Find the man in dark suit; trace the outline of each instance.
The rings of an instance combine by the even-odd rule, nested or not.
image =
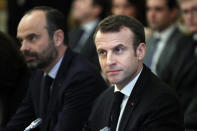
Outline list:
[[[144,28],[142,24],[133,18],[128,17],[126,16],[119,15],[115,16],[110,16],[103,20],[98,26],[95,36],[95,41],[101,67],[108,79],[115,86],[108,89],[103,93],[100,96],[96,101],[88,122],[84,128],[85,131],[106,131],[110,129],[112,131],[184,131],[183,122],[183,115],[177,98],[174,92],[145,66],[142,62],[146,50]],[[116,94],[122,95],[122,101],[118,106],[112,102],[117,100]],[[119,108],[119,112],[115,110]],[[117,117],[118,112],[119,116]]]
[[[171,61],[170,60],[178,44],[179,44],[178,41],[183,35],[176,24],[177,19],[179,15],[179,9],[178,2],[175,0],[147,0],[146,2],[147,10],[146,15],[147,13],[147,18],[148,24],[153,31],[154,32],[147,41],[147,48],[146,55],[144,58],[144,63],[149,67],[150,67],[153,72],[160,77],[162,75],[163,71],[166,67]]]
[[[24,15],[19,24],[18,27],[17,37],[21,40],[21,50],[25,56],[26,61],[28,66],[36,69],[31,78],[27,94],[20,107],[5,128],[0,130],[3,131],[24,130],[31,122],[37,118],[41,118],[42,122],[40,125],[40,131],[80,131],[88,117],[95,98],[107,87],[99,72],[89,65],[87,61],[78,55],[72,52],[68,47],[67,43],[68,39],[67,37],[65,17],[58,11],[49,7],[35,7]]]
[[[104,18],[109,14],[110,10],[110,0],[74,0],[73,5],[73,19],[77,21],[79,23],[79,27],[76,28],[70,31],[69,36],[69,44],[71,49],[75,52],[80,53],[80,55],[85,56],[93,65],[99,69],[100,69],[99,61],[98,60],[98,56],[96,52],[95,43],[94,45],[93,35],[96,27],[99,21]]]
[[[184,113],[184,120],[185,128],[189,130],[197,130],[197,92],[196,94],[197,88],[197,80],[196,82],[197,74],[197,9],[197,1],[195,0],[179,0],[181,9],[182,11],[185,24],[191,34],[188,35],[184,37],[179,40],[179,45],[178,45],[174,54],[171,60],[172,62],[166,67],[162,76],[161,76],[164,81],[170,85],[171,85],[171,87],[175,89],[178,95],[182,105]]]

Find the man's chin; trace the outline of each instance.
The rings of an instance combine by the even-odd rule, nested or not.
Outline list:
[[[118,84],[119,82],[119,80],[115,79],[110,79],[109,77],[108,81],[109,80],[111,84]]]
[[[26,61],[28,68],[33,69],[39,68],[38,67],[38,63],[36,63],[32,61],[30,62],[31,61],[27,62]]]

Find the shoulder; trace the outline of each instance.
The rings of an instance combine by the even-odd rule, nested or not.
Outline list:
[[[76,53],[72,52],[72,57],[69,64],[70,65],[69,68],[70,71],[68,71],[75,74],[76,73],[85,73],[97,75],[99,74],[99,70],[92,65],[86,58]]]
[[[141,74],[145,76],[141,76],[144,77],[142,81],[144,81],[144,82],[143,86],[144,85],[143,89],[142,93],[143,91],[143,95],[145,98],[147,94],[147,98],[149,98],[153,100],[154,101],[159,97],[163,98],[167,97],[168,96],[174,99],[178,99],[176,94],[174,90],[173,89],[168,86],[170,85],[168,85],[155,75],[146,67],[145,66],[144,72]],[[165,97],[163,97],[164,95]]]

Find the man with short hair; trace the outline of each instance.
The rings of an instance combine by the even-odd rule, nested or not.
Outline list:
[[[115,16],[110,16],[100,22],[95,33],[95,42],[101,67],[108,79],[114,86],[102,93],[95,103],[88,122],[84,128],[85,131],[155,131],[184,131],[183,122],[183,115],[177,98],[174,92],[145,66],[142,62],[142,60],[145,55],[146,49],[144,27],[140,22],[133,18],[121,15],[113,15]]]
[[[41,118],[40,131],[77,131],[81,130],[89,115],[94,99],[107,87],[99,72],[95,70],[92,66],[90,66],[86,60],[71,51],[68,46],[68,40],[66,28],[66,20],[62,13],[55,9],[48,7],[35,7],[24,15],[18,26],[17,36],[21,43],[20,51],[24,54],[28,67],[35,69],[29,84],[29,88],[26,96],[16,113],[4,129],[0,129],[2,131],[24,130],[32,121],[38,118]],[[30,128],[34,128],[31,124]]]
[[[153,31],[154,32],[152,36],[147,40],[147,51],[146,55],[144,59],[144,63],[149,67],[150,67],[153,72],[160,77],[162,75],[163,71],[166,67],[171,61],[170,60],[178,44],[178,42],[177,42],[183,35],[179,30],[176,24],[177,19],[179,15],[179,8],[178,4],[176,0],[146,0],[147,11],[146,16],[147,14],[147,20],[148,24]]]

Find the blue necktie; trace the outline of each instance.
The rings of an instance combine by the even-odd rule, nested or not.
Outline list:
[[[157,49],[159,41],[160,41],[160,38],[156,38],[152,44],[153,44],[153,47],[150,53],[150,56],[148,60],[147,66],[150,68],[152,64],[154,55]]]

